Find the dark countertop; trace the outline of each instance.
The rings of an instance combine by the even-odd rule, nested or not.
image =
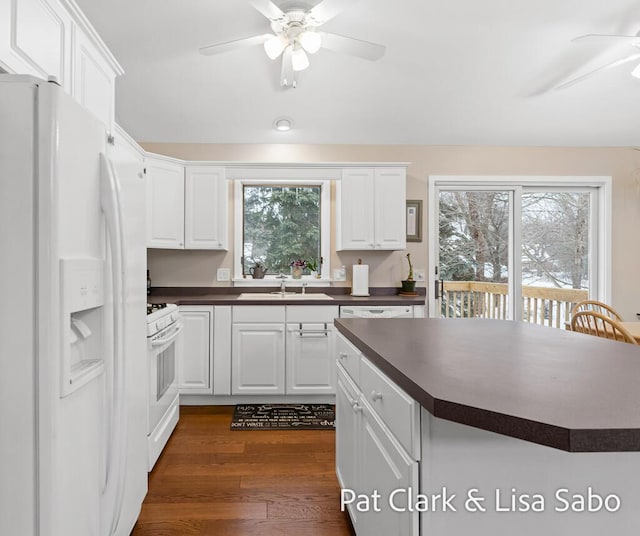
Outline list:
[[[418,289],[419,295],[415,296],[397,296],[398,289],[392,288],[370,288],[371,296],[367,297],[359,297],[348,295],[349,289],[344,287],[312,287],[307,289],[306,294],[323,293],[331,295],[333,299],[322,299],[282,298],[275,296],[271,299],[262,298],[252,299],[239,299],[239,293],[263,293],[267,294],[278,289],[274,287],[182,287],[162,287],[153,289],[152,294],[147,297],[148,303],[174,303],[178,305],[322,305],[405,305],[425,305],[425,288]],[[296,288],[296,293],[301,292]]]
[[[640,347],[577,333],[519,322],[479,319],[335,319],[336,327],[377,366],[434,416],[532,442],[572,452],[640,451]]]

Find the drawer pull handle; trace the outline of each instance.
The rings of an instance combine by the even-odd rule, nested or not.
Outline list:
[[[354,413],[358,413],[362,411],[362,407],[357,403],[359,402],[355,402],[352,406]]]
[[[383,393],[379,392],[376,392],[374,389],[371,394],[372,401],[382,400],[383,398]]]
[[[348,357],[346,352],[340,352],[339,354],[339,358],[342,359],[346,359]]]

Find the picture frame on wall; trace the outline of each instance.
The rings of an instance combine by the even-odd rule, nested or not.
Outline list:
[[[407,242],[422,242],[422,200],[406,200],[406,238]]]

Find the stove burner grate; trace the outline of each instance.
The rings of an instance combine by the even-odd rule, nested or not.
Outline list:
[[[147,304],[147,315],[151,314],[156,311],[167,307],[167,303],[157,303],[155,304]]]

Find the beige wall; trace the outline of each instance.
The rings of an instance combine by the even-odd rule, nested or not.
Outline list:
[[[640,241],[637,236],[640,231],[640,151],[626,148],[559,148],[471,147],[395,145],[380,146],[352,145],[223,145],[141,143],[145,150],[187,160],[210,160],[248,162],[411,162],[407,176],[407,199],[423,199],[426,212],[428,175],[604,175],[613,177],[612,303],[628,320],[635,320],[635,313],[640,311],[640,290],[635,277],[640,267]],[[149,250],[148,263],[154,286],[216,286],[216,270],[220,267],[233,267],[234,252],[216,252]],[[343,264],[349,266],[361,258],[363,262],[370,265],[370,286],[399,286],[406,273],[406,251],[411,253],[415,268],[428,268],[426,213],[423,217],[423,243],[409,243],[405,252],[332,252],[332,268]],[[230,228],[230,244],[233,236]]]

